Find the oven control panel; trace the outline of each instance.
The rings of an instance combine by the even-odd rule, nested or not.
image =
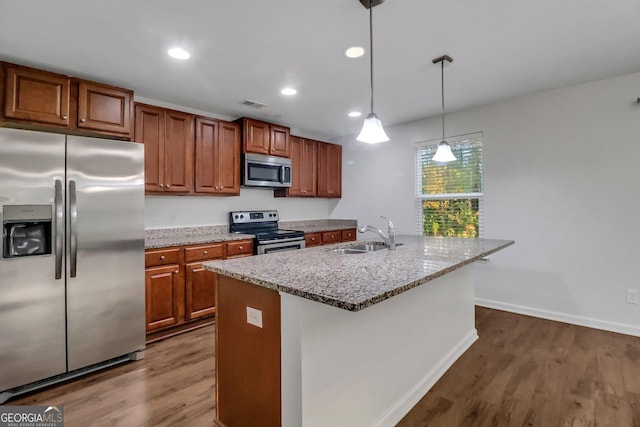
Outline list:
[[[244,211],[230,212],[230,224],[250,223],[271,222],[278,221],[279,219],[278,211],[272,210],[266,211]]]

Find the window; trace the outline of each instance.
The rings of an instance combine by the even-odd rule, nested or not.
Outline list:
[[[477,238],[482,236],[483,158],[483,134],[473,134],[451,139],[448,141],[457,160],[449,163],[439,163],[431,161],[440,140],[420,143],[416,144],[416,206],[419,231],[424,235],[435,236]]]

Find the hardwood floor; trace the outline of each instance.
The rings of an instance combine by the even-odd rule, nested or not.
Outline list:
[[[9,405],[64,405],[65,427],[110,426],[176,426],[214,426],[215,393],[214,388],[214,353],[215,349],[214,326],[210,325],[190,332],[148,345],[143,360],[126,364],[101,372],[89,375],[73,382],[60,385],[5,403]]]
[[[589,426],[640,427],[640,338],[601,331],[483,308],[476,308],[476,322],[480,338],[454,365],[397,426],[402,427],[427,426],[431,427],[534,426],[546,427],[567,426]],[[64,405],[66,426],[214,426],[214,325],[148,345],[144,361],[130,363],[6,403],[11,405],[54,404]]]
[[[579,426],[640,427],[640,338],[618,334],[478,307],[476,311],[476,325],[480,338],[452,367],[398,425],[398,427],[437,426],[538,426],[542,427]]]

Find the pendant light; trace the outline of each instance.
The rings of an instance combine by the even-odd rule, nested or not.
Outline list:
[[[371,111],[364,121],[362,129],[356,139],[361,142],[372,144],[389,141],[389,138],[384,131],[381,120],[376,115],[374,112],[374,92],[373,69],[373,35],[372,8],[380,4],[385,0],[359,0],[363,5],[364,7],[369,9],[370,43],[370,75],[371,97]]]
[[[438,146],[435,154],[432,158],[433,161],[444,163],[457,160],[455,156],[452,152],[450,146],[445,139],[445,117],[444,94],[444,69],[445,61],[450,63],[454,60],[447,55],[443,55],[443,56],[433,59],[434,64],[441,63],[441,89],[442,111],[442,139]]]

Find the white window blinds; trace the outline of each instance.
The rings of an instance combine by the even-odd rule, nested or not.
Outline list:
[[[433,236],[462,237],[474,238],[482,236],[483,158],[483,134],[474,134],[449,139],[449,144],[457,160],[449,163],[439,163],[432,160],[440,140],[420,143],[416,144],[416,208],[418,228],[422,234]]]

